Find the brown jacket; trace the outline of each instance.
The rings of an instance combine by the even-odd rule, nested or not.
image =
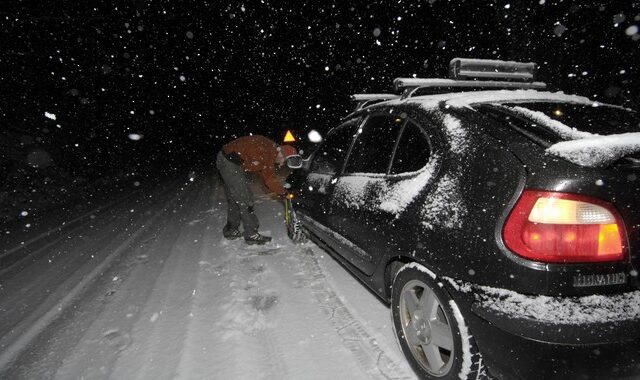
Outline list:
[[[282,195],[286,193],[286,191],[276,176],[275,169],[275,165],[277,164],[278,146],[275,142],[263,136],[257,135],[252,135],[238,138],[223,146],[223,153],[228,154],[238,153],[242,161],[241,167],[248,172],[255,172],[259,174],[266,187],[277,194]]]

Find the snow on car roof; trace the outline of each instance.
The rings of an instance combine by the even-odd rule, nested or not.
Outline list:
[[[593,167],[608,165],[626,156],[640,151],[640,132],[629,133],[590,137],[576,140],[564,141],[555,144],[546,149],[546,152],[563,158],[580,166]]]
[[[493,90],[489,91],[480,91],[452,93],[418,96],[405,100],[409,103],[418,103],[425,108],[432,109],[438,107],[441,102],[446,102],[447,105],[457,108],[469,107],[475,104],[510,103],[517,103],[543,101],[547,101],[571,103],[589,105],[600,104],[585,97],[574,95],[569,95],[562,92],[554,92],[531,90]]]

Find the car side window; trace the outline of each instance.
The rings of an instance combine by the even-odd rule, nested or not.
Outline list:
[[[420,127],[412,122],[407,122],[399,141],[392,163],[390,174],[396,174],[408,172],[414,172],[420,169],[426,165],[431,155],[431,149],[427,135],[423,131]]]
[[[398,134],[405,120],[396,116],[390,115],[373,115],[368,118],[361,129],[359,130],[347,163],[345,170],[346,173],[387,173],[388,167]]]
[[[356,129],[360,123],[360,118],[350,120],[339,126],[327,136],[324,142],[315,155],[310,170],[312,172],[330,175],[338,174],[341,169],[356,132]]]

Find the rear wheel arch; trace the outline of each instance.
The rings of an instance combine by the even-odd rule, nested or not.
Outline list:
[[[407,257],[403,256],[398,256],[390,259],[387,263],[385,267],[384,278],[384,296],[386,301],[389,302],[391,301],[391,295],[394,279],[399,270],[406,264],[408,264],[415,261]]]
[[[407,265],[395,260],[390,263],[390,268],[397,268],[398,264],[402,270],[398,270],[392,279],[395,284],[392,288],[391,303],[391,314],[395,334],[400,347],[418,376],[425,379],[485,379],[489,377],[483,364],[481,355],[469,330],[468,325],[457,304],[435,274],[427,267],[411,259]],[[406,296],[414,293],[414,297]],[[410,302],[412,298],[416,302]]]

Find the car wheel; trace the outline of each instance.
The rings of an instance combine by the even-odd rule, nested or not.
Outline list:
[[[485,372],[481,367],[481,361],[463,318],[457,306],[447,293],[436,282],[428,269],[414,263],[403,266],[396,275],[392,286],[391,311],[395,333],[402,350],[416,373],[423,379],[449,379],[486,378]]]
[[[307,237],[303,228],[299,220],[298,219],[294,209],[292,206],[291,201],[287,199],[285,206],[285,221],[287,230],[287,234],[290,239],[295,243],[303,243],[307,241]]]

